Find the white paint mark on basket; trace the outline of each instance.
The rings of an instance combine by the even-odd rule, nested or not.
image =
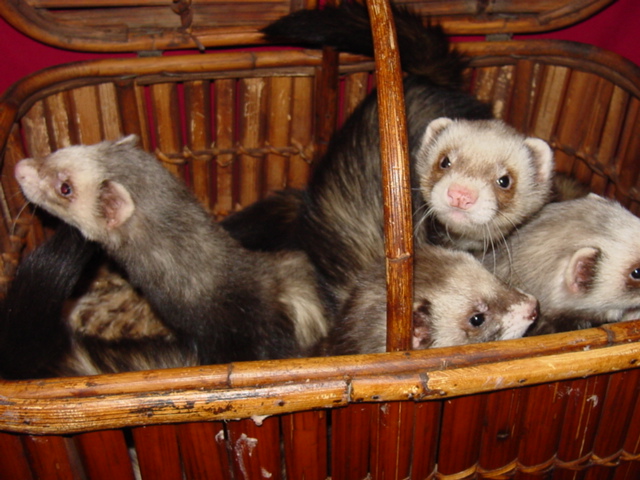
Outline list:
[[[248,473],[246,467],[244,460],[244,453],[246,452],[250,458],[254,450],[258,443],[258,439],[254,438],[247,437],[243,432],[236,442],[234,450],[236,455],[237,462],[242,474],[244,479],[249,479]]]
[[[587,401],[592,403],[593,404],[592,407],[594,408],[598,405],[599,401],[599,400],[598,396],[594,394],[587,399]]]
[[[270,416],[268,415],[254,415],[250,417],[254,422],[257,426],[262,426],[263,421]]]
[[[261,473],[263,478],[270,478],[274,475],[273,474],[269,472],[263,467],[261,467]]]

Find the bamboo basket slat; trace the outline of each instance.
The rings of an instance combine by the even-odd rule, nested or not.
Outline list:
[[[45,43],[68,49],[107,52],[126,52],[148,50],[186,49],[220,46],[259,44],[263,41],[257,30],[268,23],[295,10],[314,7],[319,2],[312,0],[276,0],[251,2],[211,1],[151,1],[133,2],[121,0],[111,2],[35,1],[8,0],[0,5],[0,14],[22,32]],[[527,2],[523,0],[492,2],[477,0],[425,0],[418,2],[411,0],[399,0],[399,3],[409,3],[421,13],[443,22],[448,33],[457,34],[526,33],[547,31],[571,25],[594,14],[609,4],[612,0],[572,0]]]
[[[291,142],[295,150],[289,158],[289,165],[286,184],[293,188],[303,188],[310,173],[310,165],[313,158],[313,151],[309,147],[312,143],[313,126],[312,103],[313,82],[311,78],[307,77],[295,77],[293,80],[293,107],[291,115]],[[293,112],[295,112],[296,121],[293,121]]]
[[[185,118],[188,139],[187,144],[188,154],[186,150],[184,155],[192,155],[192,160],[191,168],[188,173],[188,181],[199,201],[210,209],[209,199],[214,198],[211,192],[212,181],[210,168],[212,159],[208,156],[200,155],[191,152],[205,151],[211,144],[211,114],[210,110],[211,100],[210,83],[206,81],[197,81],[193,82],[186,82],[184,86],[184,99],[186,119]]]
[[[181,474],[179,447],[176,436],[177,425],[155,425],[153,426],[142,426],[132,430],[133,438],[139,467],[142,478],[151,478],[164,479],[179,478]]]
[[[101,376],[0,383],[0,478],[264,478],[487,478],[636,478],[640,470],[640,429],[638,415],[640,322],[625,322],[577,332],[444,349],[370,355],[241,363]],[[11,174],[16,161],[28,155],[43,155],[68,144],[137,133],[145,147],[187,184],[217,219],[280,187],[303,186],[314,161],[324,150],[331,134],[374,85],[388,86],[385,75],[372,76],[372,60],[327,50],[311,50],[214,52],[209,54],[92,61],[47,69],[16,84],[0,101],[0,150],[2,154],[2,289],[6,288],[20,259],[48,236],[48,222],[21,211],[24,204]],[[473,93],[496,104],[496,114],[525,132],[548,140],[557,155],[558,168],[589,184],[592,190],[616,198],[636,213],[640,208],[638,185],[640,73],[620,57],[575,43],[531,41],[459,44],[472,58],[468,76]],[[526,25],[545,30],[574,17],[577,10],[594,13],[608,2],[537,2],[527,11],[523,2],[440,2],[424,2],[440,18],[450,19],[447,31],[516,31]],[[256,37],[255,28],[287,10],[304,7],[303,1],[254,6],[240,1],[232,16],[261,11],[253,25],[200,27],[202,20],[225,2],[194,1],[192,30],[156,31],[152,43],[146,37],[144,49],[223,44]],[[36,14],[35,30],[45,17],[60,22],[57,42],[68,42],[62,33],[79,31],[75,3],[59,10],[51,0],[25,4],[19,20]],[[139,13],[148,7],[164,9],[158,22],[189,20],[154,2],[141,2]],[[135,27],[128,34],[128,49],[141,44]],[[1,5],[0,14],[17,8],[13,0]],[[86,14],[87,25],[101,18],[96,10]],[[112,19],[121,21],[125,10],[118,8]],[[116,27],[101,40],[123,34]],[[83,38],[85,48],[104,48]],[[510,7],[526,13],[511,16]]]
[[[310,480],[322,480],[328,477],[329,473],[327,461],[327,440],[328,436],[327,415],[324,411],[309,411],[292,414],[282,415],[282,423],[285,463],[286,474],[291,478],[304,478]]]
[[[77,445],[80,458],[87,472],[89,478],[100,480],[116,479],[129,480],[134,480],[134,474],[128,450],[125,442],[124,433],[119,430],[110,430],[106,431],[90,432],[78,435],[74,440]]]

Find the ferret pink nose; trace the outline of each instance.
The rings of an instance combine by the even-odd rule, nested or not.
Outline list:
[[[453,184],[448,188],[447,193],[448,199],[450,206],[466,210],[474,205],[478,197],[477,191],[468,188],[458,184]]]

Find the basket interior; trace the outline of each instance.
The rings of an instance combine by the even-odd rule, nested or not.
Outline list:
[[[502,478],[516,473],[542,477],[552,469],[569,474],[587,469],[608,475],[617,467],[616,478],[637,478],[640,428],[630,420],[637,415],[640,371],[633,370],[428,402],[401,401],[352,403],[347,407],[287,412],[262,419],[235,405],[239,420],[136,426],[59,436],[15,435],[0,432],[0,471],[12,478],[82,478],[132,478],[137,464],[144,478],[262,478],[355,478],[397,476],[416,478]],[[172,172],[186,181],[213,216],[220,218],[280,188],[303,187],[326,132],[317,131],[324,94],[319,87],[320,54],[313,51],[221,54],[173,58],[93,62],[50,70],[19,85],[4,98],[5,112],[0,128],[6,141],[2,163],[2,255],[3,289],[8,284],[20,259],[48,235],[47,221],[26,209],[12,174],[15,163],[26,156],[42,155],[74,143],[91,143],[129,133],[139,133],[143,144]],[[546,43],[464,46],[473,57],[469,75],[470,87],[480,98],[494,102],[496,115],[524,132],[546,139],[555,151],[558,170],[569,173],[598,193],[615,198],[637,214],[640,207],[637,192],[640,150],[639,89],[637,69],[620,65],[606,55],[585,57],[583,50]],[[341,65],[335,126],[341,122],[375,84],[372,62],[350,60]],[[137,415],[161,416],[163,405],[142,408],[132,396],[124,408]],[[79,400],[96,385],[87,383],[72,393]],[[394,383],[380,374],[379,389]],[[202,419],[215,418],[220,412],[213,408]],[[164,394],[180,394],[168,383]],[[392,357],[379,356],[379,369]],[[95,381],[104,387],[110,378]],[[544,356],[544,344],[536,354]],[[487,351],[501,348],[492,344]]]

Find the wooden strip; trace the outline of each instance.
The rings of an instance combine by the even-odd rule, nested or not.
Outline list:
[[[559,436],[567,403],[569,386],[568,382],[561,382],[554,384],[548,384],[536,386],[527,389],[527,399],[524,414],[522,435],[518,460],[524,467],[531,468],[552,460],[557,451]],[[535,477],[522,474],[520,478],[526,479]]]
[[[597,156],[603,162],[609,164],[613,174],[621,171],[620,166],[624,159],[618,156],[618,147],[623,129],[627,119],[627,111],[630,101],[630,95],[621,88],[614,86],[607,116],[601,136],[601,140]]]
[[[67,96],[66,92],[62,92],[46,97],[44,101],[44,114],[47,121],[48,130],[50,135],[50,143],[53,150],[64,148],[76,143],[76,139],[72,137],[72,132],[70,128],[70,109],[68,106]]]
[[[186,124],[187,132],[187,145],[191,152],[203,151],[211,145],[211,116],[210,107],[211,103],[210,92],[210,82],[206,81],[185,82],[184,88]],[[207,156],[196,156],[188,156],[188,168],[189,183],[200,203],[210,210],[213,205],[211,194],[212,181],[211,176],[211,158]]]
[[[622,190],[620,197],[627,196],[627,192],[632,188],[640,185],[640,162],[636,162],[640,155],[640,141],[638,137],[640,136],[640,101],[636,98],[632,98],[629,103],[626,119],[620,138],[618,146],[618,151],[616,156],[620,161],[616,166],[616,174],[617,184]]]
[[[229,423],[227,427],[231,449],[231,463],[235,478],[245,478],[249,479],[268,478],[276,480],[282,479],[282,460],[280,451],[279,418],[272,417],[264,419],[254,418]]]
[[[372,416],[375,405],[362,404],[360,405],[351,405],[344,409],[337,409],[332,412],[331,449],[331,480],[345,480],[366,478],[369,471],[369,445],[371,434]]]
[[[567,408],[565,412],[558,443],[558,449],[556,454],[558,462],[584,468],[590,458],[597,432],[597,428],[604,405],[603,399],[606,391],[607,383],[607,376],[599,376],[586,379],[579,379],[567,383]],[[568,468],[563,472],[558,473],[558,478],[574,478],[574,471]]]
[[[315,158],[318,159],[325,153],[331,138],[337,127],[338,109],[338,73],[339,75],[338,62],[339,57],[337,51],[329,47],[325,47],[322,51],[322,64],[320,68],[317,68],[314,77],[316,78],[315,101],[315,130],[314,134],[315,142]]]
[[[397,40],[389,3],[384,0],[369,0],[367,4],[370,17],[376,62],[377,89],[383,193],[387,295],[387,351],[407,350],[411,346],[413,287],[413,240],[411,194],[409,175],[409,158],[402,76],[397,48]]]
[[[330,438],[327,422],[328,411],[310,411],[281,416],[287,478],[311,480],[323,480],[329,477],[327,451]]]
[[[344,83],[344,102],[340,117],[342,123],[351,115],[357,106],[361,104],[369,92],[369,82],[371,78],[370,72],[356,72],[346,77]]]
[[[119,115],[118,116],[122,121],[122,132],[125,134],[136,134],[143,138],[143,131],[147,137],[146,120],[143,113],[146,110],[139,108],[139,99],[135,85],[131,80],[126,81],[120,81],[115,84]],[[144,139],[142,144],[145,145]]]
[[[535,136],[549,141],[553,138],[558,121],[569,75],[569,69],[563,67],[551,66],[544,66],[540,91],[537,102],[534,109],[530,133]]]
[[[74,138],[81,144],[92,144],[97,143],[103,140],[102,127],[102,120],[101,109],[99,104],[97,88],[93,86],[89,86],[75,89],[70,91],[72,124],[72,127],[75,133]]]
[[[472,92],[479,100],[486,103],[490,103],[493,97],[493,93],[494,87],[497,77],[499,71],[499,67],[491,65],[492,66],[486,66],[475,68],[475,76],[473,79]]]
[[[215,147],[222,149],[231,149],[234,145],[236,131],[235,127],[237,114],[236,109],[236,81],[231,79],[220,79],[215,81]],[[225,216],[234,211],[234,189],[233,170],[235,159],[234,154],[220,154],[216,159],[216,185],[214,213],[216,217]]]
[[[512,97],[509,102],[508,111],[509,123],[517,129],[522,132],[528,133],[534,102],[539,86],[540,77],[539,73],[541,69],[540,65],[528,60],[518,60],[513,71],[512,88]]]
[[[265,110],[264,106],[266,98],[265,92],[266,80],[261,78],[253,78],[240,80],[240,108],[242,112],[240,119],[240,143],[243,148],[259,148],[264,146],[264,130],[265,126],[262,120],[262,114]],[[262,186],[262,172],[263,158],[241,153],[238,157],[240,186],[239,195],[239,201],[241,205],[248,205],[261,198]]]
[[[139,383],[132,393],[120,393],[124,384],[115,384],[111,395],[98,394],[99,388],[87,387],[86,381],[65,379],[63,396],[54,398],[45,386],[55,387],[55,382],[6,382],[1,386],[6,401],[0,405],[0,426],[3,430],[45,433],[73,432],[133,425],[224,419],[244,418],[254,415],[271,415],[320,408],[337,407],[352,402],[379,402],[409,399],[434,399],[504,389],[632,368],[640,358],[640,344],[630,343],[606,348],[506,361],[482,365],[425,372],[409,362],[406,366],[413,371],[402,375],[377,374],[373,375],[355,369],[350,379],[339,373],[341,379],[310,380],[309,371],[301,371],[297,381],[291,371],[283,377],[284,383],[277,383],[273,369],[268,371],[268,383],[260,385],[259,375],[254,369],[253,387],[227,389],[201,388],[208,384],[206,376],[192,383],[192,388],[167,391],[171,382],[165,382],[161,390],[141,392]],[[191,369],[157,371],[158,379],[179,379],[179,372],[189,373]],[[82,396],[74,396],[73,381],[85,383],[81,390]],[[392,363],[379,363],[380,370],[389,371]],[[293,362],[281,362],[289,370]],[[99,381],[101,377],[92,377],[89,382]],[[124,378],[137,378],[123,373]],[[277,368],[278,362],[273,361],[271,365]],[[204,367],[193,370],[207,371]],[[17,386],[12,392],[10,385]]]
[[[115,85],[111,83],[102,83],[97,86],[97,92],[99,104],[99,109],[101,120],[102,138],[109,140],[115,140],[123,136],[122,120],[120,114]]]
[[[22,442],[22,436],[0,432],[0,478],[10,480],[10,479],[35,480],[29,462],[29,458]]]
[[[180,455],[176,433],[176,426],[172,425],[162,425],[158,426],[145,426],[133,429],[133,434],[135,449],[142,478],[147,478],[156,480],[181,480],[183,477]]]
[[[224,430],[224,424],[220,422],[201,422],[181,424],[176,426],[185,478],[206,480],[211,479],[221,480],[231,478],[227,447]]]
[[[290,157],[287,178],[287,186],[293,188],[302,188],[306,185],[310,172],[310,166],[314,154],[312,146],[313,138],[313,130],[312,126],[313,114],[313,78],[306,76],[293,78],[293,108],[292,112],[295,112],[295,121],[291,122],[291,142],[292,146],[299,148],[301,152]]]
[[[603,402],[602,412],[598,429],[598,434],[594,445],[593,452],[598,458],[606,459],[615,455],[623,449],[628,431],[634,419],[632,415],[639,400],[640,370],[636,369],[626,372],[620,372],[609,376],[606,396],[597,400]]]
[[[52,152],[46,120],[44,102],[36,102],[33,106],[24,116],[21,120],[21,125],[24,131],[24,138],[29,156],[42,158]]]
[[[497,69],[497,75],[493,85],[491,101],[493,108],[493,113],[496,118],[503,119],[509,123],[511,123],[510,112],[515,108],[511,106],[511,94],[513,83],[514,67],[511,65],[506,65]]]
[[[82,474],[73,458],[75,455],[73,442],[70,438],[49,436],[26,436],[23,441],[29,457],[29,461],[34,477],[38,479],[73,480],[81,480]]]
[[[156,144],[158,151],[165,155],[181,153],[183,144],[181,136],[182,130],[182,126],[180,122],[181,117],[177,89],[175,83],[163,83],[150,86],[156,130]],[[185,181],[185,171],[184,166],[173,162],[162,161],[163,166],[179,178]]]
[[[268,103],[266,115],[267,119],[267,136],[269,146],[277,148],[289,146],[292,117],[294,113],[291,108],[293,83],[292,77],[269,77],[267,86],[268,90]],[[264,170],[265,184],[261,192],[263,196],[274,191],[286,188],[288,158],[275,154],[266,154],[264,162]]]
[[[371,464],[370,469],[372,477],[378,479],[389,479],[408,478],[411,471],[411,464],[412,442],[414,438],[414,422],[416,405],[412,402],[392,402],[378,405],[372,411],[371,444]]]
[[[432,474],[437,469],[437,454],[439,446],[439,439],[443,402],[439,401],[433,401],[429,402],[420,402],[416,404],[414,438],[412,448],[413,461],[411,467],[411,480],[422,480]]]
[[[134,473],[124,436],[122,430],[110,430],[108,431],[100,431],[81,434],[75,437],[75,441],[88,478],[92,480],[134,480]]]
[[[483,420],[482,413],[485,409],[487,395],[476,395],[459,398],[444,402],[438,460],[438,471],[443,474],[451,474],[474,467],[477,463],[479,454]]]
[[[526,392],[522,388],[491,393],[487,396],[484,411],[480,413],[481,417],[492,419],[485,423],[482,427],[478,465],[485,471],[492,471],[510,464],[518,455],[518,448],[522,432],[522,422]]]

